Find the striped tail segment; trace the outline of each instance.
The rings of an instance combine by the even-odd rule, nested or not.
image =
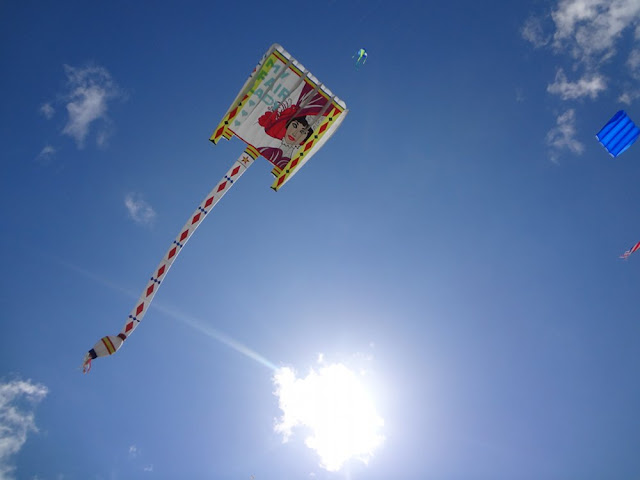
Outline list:
[[[623,254],[619,257],[626,260],[630,255],[638,250],[640,250],[640,242],[637,242],[632,248],[628,250]]]
[[[106,336],[99,340],[85,355],[82,366],[83,373],[87,373],[91,368],[91,361],[96,358],[113,354],[119,349],[126,338],[124,334],[121,333],[116,336]]]
[[[255,148],[249,146],[235,162],[223,178],[211,191],[200,204],[183,227],[154,271],[141,295],[130,312],[126,323],[120,333],[116,336],[103,337],[85,356],[83,363],[83,369],[85,373],[89,371],[91,360],[99,357],[111,355],[116,352],[141,322],[167,273],[181,251],[206,216],[224,195],[251,165],[260,154]]]

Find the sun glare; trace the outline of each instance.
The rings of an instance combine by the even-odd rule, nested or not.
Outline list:
[[[355,458],[367,463],[376,448],[382,444],[384,438],[379,431],[384,423],[376,411],[371,397],[356,374],[340,363],[319,368],[317,372],[312,369],[306,378],[296,378],[294,371],[285,367],[277,370],[274,377],[280,404],[283,414],[275,428],[277,432],[282,433],[285,442],[291,437],[293,427],[307,427],[311,432],[304,442],[308,447],[314,449],[321,458],[321,466],[330,471],[338,471],[348,459]]]

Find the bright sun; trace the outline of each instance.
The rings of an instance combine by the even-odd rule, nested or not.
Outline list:
[[[297,379],[293,370],[285,367],[277,370],[274,376],[280,407],[284,413],[275,428],[277,432],[283,433],[284,441],[289,439],[293,427],[306,426],[312,431],[305,441],[306,445],[316,451],[320,457],[322,466],[329,471],[338,471],[349,458],[356,458],[366,463],[384,439],[379,430],[385,422],[377,413],[370,396],[356,374],[340,363],[319,368],[317,372],[312,369],[306,378]]]

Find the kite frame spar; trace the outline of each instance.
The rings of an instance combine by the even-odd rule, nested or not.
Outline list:
[[[213,134],[210,139],[215,145],[221,138],[231,139],[236,133],[236,126],[242,129],[243,119],[250,119],[257,107],[265,108],[267,98],[276,81],[286,77],[285,72],[289,72],[296,85],[287,90],[294,93],[304,83],[314,93],[305,98],[308,103],[321,98],[324,106],[313,115],[313,134],[301,145],[297,153],[290,159],[285,168],[275,166],[272,173],[276,178],[271,188],[278,191],[321,147],[340,125],[348,111],[345,104],[333,94],[278,44],[273,44],[255,68]],[[241,138],[248,146],[234,163],[227,173],[198,206],[174,240],[159,264],[152,274],[137,302],[129,314],[125,325],[119,334],[101,338],[84,356],[82,369],[85,374],[91,369],[91,362],[96,358],[114,354],[141,322],[167,273],[177,257],[202,221],[224,195],[260,155],[260,151],[246,138]],[[299,107],[302,112],[306,105],[303,101]]]

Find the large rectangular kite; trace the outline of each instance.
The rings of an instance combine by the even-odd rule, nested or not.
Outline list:
[[[253,71],[210,139],[215,144],[222,138],[229,139],[235,135],[247,143],[247,147],[216,186],[206,196],[189,218],[150,277],[138,300],[130,312],[123,328],[119,334],[102,337],[85,355],[82,367],[85,373],[89,371],[93,359],[114,354],[141,322],[173,263],[199,225],[223,196],[253,163],[258,156],[263,156],[273,164],[272,172],[276,179],[271,187],[276,191],[290,179],[319,149],[336,130],[347,113],[346,105],[280,46],[273,44]]]

